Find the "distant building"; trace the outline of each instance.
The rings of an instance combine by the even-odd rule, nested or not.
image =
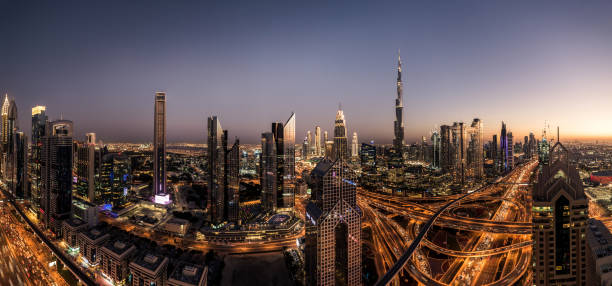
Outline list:
[[[354,132],[353,135],[351,145],[351,157],[358,157],[359,155],[359,148],[358,137],[356,132]]]
[[[469,172],[471,177],[477,179],[481,179],[484,175],[484,166],[483,133],[483,129],[482,122],[479,118],[474,118],[469,129],[469,145],[468,164],[470,172]]]
[[[361,168],[362,173],[360,177],[360,182],[363,187],[364,188],[371,191],[376,191],[381,186],[380,179],[380,175],[377,170],[377,156],[376,147],[370,144],[362,143],[361,146],[360,156]]]
[[[507,135],[507,159],[506,170],[509,171],[513,169],[514,169],[514,138],[512,132],[508,132]]]
[[[440,128],[440,165],[441,169],[445,172],[449,172],[454,169],[453,159],[452,161],[453,156],[453,152],[451,138],[451,127],[447,125],[441,125]]]
[[[322,155],[323,151],[323,149],[321,141],[321,130],[320,126],[316,126],[315,129],[315,143],[314,141],[315,156],[319,157]]]
[[[166,285],[167,277],[167,269],[169,262],[168,258],[156,254],[152,254],[147,251],[135,257],[129,264],[129,270],[132,277],[132,285],[152,285],[161,286]]]
[[[550,163],[541,167],[538,175],[538,179],[533,192],[533,239],[534,243],[533,252],[533,284],[538,285],[586,285],[586,236],[588,213],[588,202],[584,192],[582,182],[575,166],[570,163],[569,153],[559,141],[551,150]]]
[[[403,110],[403,90],[402,77],[401,73],[402,71],[401,62],[401,58],[398,53],[398,60],[397,79],[396,83],[397,93],[397,97],[395,101],[395,111],[394,132],[393,147],[401,153],[403,149],[404,143],[404,133]]]
[[[500,170],[501,172],[505,172],[509,170],[508,165],[509,151],[510,153],[511,148],[509,148],[508,143],[506,124],[502,121],[502,126],[500,136],[500,153],[499,157],[500,163]]]
[[[72,138],[73,126],[71,121],[65,120],[51,122],[50,127],[43,139],[42,150],[42,182],[41,203],[42,223],[58,235],[61,230],[61,221],[70,218],[72,202],[72,181],[73,145]]]
[[[343,159],[348,159],[349,157],[346,122],[342,109],[339,109],[336,115],[334,131],[334,137],[332,155],[332,159],[334,160],[342,158]]]
[[[438,131],[433,131],[432,133],[431,140],[432,144],[431,153],[431,166],[435,168],[440,168],[441,147],[441,139],[440,135]]]
[[[314,186],[310,200],[306,207],[306,234],[305,259],[307,278],[306,285],[361,285],[361,214],[356,205],[356,192],[355,175],[341,156],[336,161],[325,159],[317,165],[311,174]]]
[[[185,263],[184,262],[179,264],[169,276],[167,283],[168,286],[206,286],[207,284],[208,268],[205,266],[193,264]]]

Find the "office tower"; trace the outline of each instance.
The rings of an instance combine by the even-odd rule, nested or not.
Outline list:
[[[463,122],[455,122],[451,128],[451,152],[452,156],[451,158],[453,165],[455,175],[455,179],[460,181],[462,185],[465,181],[465,171],[467,150],[466,137],[466,130]]]
[[[506,165],[507,171],[514,169],[514,152],[513,137],[512,132],[508,132],[507,135],[507,167]]]
[[[356,204],[356,186],[355,182],[356,176],[346,163],[344,157],[339,156],[337,160],[333,161],[326,158],[318,164],[311,173],[313,184],[313,191],[310,200],[306,206],[306,226],[305,263],[307,276],[306,285],[361,285],[361,248],[361,216]]]
[[[337,111],[334,130],[334,137],[332,155],[332,159],[335,160],[340,158],[345,159],[349,158],[348,147],[347,132],[345,118],[343,112],[341,108]]]
[[[314,149],[315,147],[315,156],[319,157],[322,153],[321,138],[321,131],[320,126],[316,126],[315,129],[315,143]]]
[[[314,151],[313,140],[312,135],[310,130],[307,131],[307,136],[306,136],[309,148],[307,150],[308,157],[311,157],[313,154],[314,156]]]
[[[445,172],[450,172],[453,167],[452,158],[451,131],[451,127],[447,125],[441,125],[440,128],[440,165],[441,169]]]
[[[570,162],[569,158],[570,154],[562,144],[557,142],[550,151],[549,162],[541,167],[533,193],[533,239],[534,243],[533,252],[533,285],[586,285],[586,231],[588,215],[588,201],[585,195],[581,179],[575,165]]]
[[[265,210],[275,212],[277,207],[277,185],[276,174],[277,170],[276,159],[276,145],[273,132],[262,133],[261,146],[262,150],[261,157],[261,175],[260,177],[262,189],[262,206]]]
[[[73,132],[73,125],[72,121],[66,120],[59,120],[51,123],[45,135],[42,139],[41,166],[42,173],[41,196],[41,204],[42,222],[44,226],[48,228],[57,235],[60,231],[62,221],[70,217],[72,202],[72,178],[73,144],[72,140]]]
[[[168,202],[169,196],[166,190],[166,110],[166,94],[163,92],[156,92],[155,96],[154,117],[154,186],[153,193],[155,197],[155,202],[164,204]]]
[[[284,129],[284,152],[285,156],[284,160],[283,179],[282,208],[288,210],[293,208],[295,203],[295,190],[296,186],[295,163],[295,113],[292,113],[288,120],[285,122]]]
[[[529,158],[529,151],[528,136],[524,136],[524,140],[523,145],[522,147],[525,158]]]
[[[529,154],[528,158],[533,158],[537,152],[537,149],[535,136],[531,131],[529,134],[528,146]]]
[[[269,202],[266,209],[270,211],[274,211],[278,209],[283,210],[290,210],[294,207],[295,177],[295,114],[292,114],[285,124],[278,122],[272,123],[272,139],[274,143],[273,151],[269,146],[264,146],[269,143],[269,135],[266,133],[262,134],[262,150],[266,149],[266,157],[273,152],[275,155],[275,162],[273,163],[275,169],[272,175],[275,181],[274,185],[275,190],[273,195],[267,195],[267,199],[275,198],[274,206],[271,206],[272,202]],[[307,150],[311,149],[307,138],[303,148],[307,154],[313,154]],[[272,182],[266,181],[266,188],[272,186]],[[271,163],[266,159],[267,164],[264,170],[268,169]],[[273,179],[267,174],[263,174],[267,179]]]
[[[45,106],[36,106],[32,108],[31,149],[30,180],[31,184],[30,193],[30,198],[33,211],[40,217],[41,181],[42,174],[41,171],[41,162],[42,138],[45,136],[47,123],[46,108]]]
[[[498,141],[497,136],[495,133],[492,138],[492,141],[490,147],[489,146],[490,152],[489,151],[490,155],[489,154],[490,159],[493,159],[494,163],[494,167],[497,171],[499,154],[498,149]]]
[[[13,99],[9,100],[8,95],[6,94],[1,110],[2,116],[2,161],[0,164],[2,168],[2,173],[3,177],[10,187],[11,185],[12,187],[14,176],[14,137],[17,127],[17,108]]]
[[[324,142],[323,140],[324,143],[328,141],[328,132],[326,131],[324,131]]]
[[[401,73],[402,72],[401,65],[401,59],[398,53],[398,57],[397,84],[397,97],[395,101],[395,110],[394,133],[395,136],[393,142],[394,147],[398,152],[402,152],[403,147],[404,143],[404,134],[403,111],[403,89]]]
[[[227,141],[226,132],[222,129],[221,124],[217,117],[213,116],[208,118],[208,142],[207,146],[208,154],[208,182],[207,209],[209,214],[210,220],[213,224],[220,224],[223,220],[225,199],[224,194],[225,155],[225,151],[227,146]]]
[[[377,154],[375,146],[367,143],[362,143],[361,146],[360,156],[361,168],[362,173],[360,179],[361,185],[366,189],[371,191],[375,191],[379,185],[380,177],[377,171],[376,156]]]
[[[226,216],[228,221],[237,222],[239,219],[239,196],[240,176],[239,172],[240,166],[240,157],[239,140],[236,138],[233,145],[226,153],[226,170],[225,181],[226,191],[225,196],[227,199]]]
[[[499,157],[500,165],[500,172],[504,172],[508,170],[508,145],[507,134],[506,125],[502,120],[502,127],[500,135],[500,153]]]
[[[15,148],[14,152],[15,178],[14,184],[13,193],[17,198],[22,198],[22,199],[27,197],[28,187],[28,147],[27,136],[22,132],[17,132],[14,137],[15,145],[14,143]]]
[[[305,137],[303,142],[302,145],[302,158],[306,160],[307,158],[308,160],[309,156],[308,151],[310,147],[309,148],[307,137]]]
[[[440,135],[437,131],[433,131],[432,134],[431,138],[432,146],[431,163],[432,167],[436,168],[440,168],[441,145],[441,140]]]
[[[100,203],[100,196],[96,197],[96,193],[99,193],[100,181],[100,176],[102,164],[102,153],[100,147],[92,143],[81,143],[77,143],[76,171],[77,175],[76,189],[75,196],[89,203],[94,204]]]
[[[132,182],[131,171],[131,159],[124,153],[109,153],[103,155],[101,160],[100,189],[99,199],[95,199],[100,203],[105,205],[109,205],[113,208],[120,207],[128,202],[128,191]]]
[[[351,152],[351,156],[354,157],[358,157],[359,153],[358,137],[356,132],[354,132],[353,135],[352,139]]]
[[[469,165],[471,176],[474,178],[482,178],[484,174],[483,133],[482,121],[476,117],[472,122],[469,133],[470,135],[470,148]]]

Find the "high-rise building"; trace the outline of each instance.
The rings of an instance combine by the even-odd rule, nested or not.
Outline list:
[[[508,171],[513,169],[514,167],[514,151],[513,136],[512,132],[508,132],[507,135],[507,161],[506,170]]]
[[[48,120],[46,114],[46,106],[36,106],[32,108],[31,149],[30,166],[30,200],[33,211],[40,217],[41,181],[42,176],[41,169],[41,163],[42,139],[45,135]]]
[[[377,154],[376,147],[372,144],[362,143],[361,148],[360,155],[361,169],[360,184],[366,189],[372,191],[379,189],[380,175],[377,170]]]
[[[490,159],[493,159],[493,167],[495,172],[497,172],[499,169],[499,156],[498,145],[499,147],[497,136],[495,133],[492,138],[492,141],[490,147]]]
[[[260,159],[261,173],[260,177],[262,189],[262,206],[265,210],[272,211],[276,211],[277,207],[277,185],[276,174],[277,170],[276,159],[276,145],[273,132],[262,133],[261,145],[262,151]]]
[[[272,139],[274,142],[274,148],[272,149],[264,144],[269,144],[269,133],[262,134],[262,152],[265,148],[265,155],[268,156],[273,153],[275,154],[275,163],[268,160],[262,161],[262,167],[265,163],[264,170],[267,170],[271,165],[275,166],[273,177],[276,182],[273,184],[267,180],[264,188],[270,187],[274,184],[275,190],[273,195],[263,195],[268,199],[275,198],[274,207],[271,202],[267,202],[266,209],[270,211],[274,211],[278,209],[285,210],[290,210],[294,207],[295,193],[295,114],[292,114],[285,124],[278,122],[272,123]],[[314,153],[307,151],[311,149],[307,138],[302,151],[310,154]],[[262,174],[266,180],[273,179],[267,174]]]
[[[240,167],[240,155],[239,140],[236,138],[231,148],[226,152],[225,187],[226,192],[224,197],[227,198],[226,209],[226,217],[228,221],[235,222],[239,220],[239,197],[240,175],[239,171]]]
[[[395,110],[394,133],[395,136],[393,142],[394,148],[400,152],[403,148],[404,142],[404,134],[403,111],[403,88],[401,72],[402,72],[401,65],[401,58],[398,53],[398,59],[397,82],[397,96],[395,102]]]
[[[505,173],[508,169],[508,151],[509,153],[507,134],[506,124],[502,121],[502,126],[500,136],[500,153],[499,157],[500,165],[500,171]]]
[[[468,158],[469,162],[470,175],[474,178],[479,179],[484,176],[484,166],[483,133],[482,121],[476,117],[472,122],[469,132],[470,139],[469,148],[469,154]]]
[[[77,181],[76,183],[74,196],[79,198],[92,204],[100,203],[100,186],[101,188],[100,176],[102,164],[102,152],[98,145],[91,143],[83,143],[79,142],[76,146],[77,150],[76,165]]]
[[[433,131],[432,134],[431,138],[432,146],[431,163],[432,167],[436,168],[440,168],[441,145],[441,139],[440,135],[437,131]]]
[[[307,152],[309,158],[310,157],[313,155],[314,155],[314,151],[313,140],[312,135],[310,130],[307,131],[307,136],[306,136],[308,144],[308,148],[306,152]]]
[[[207,146],[208,154],[208,182],[207,209],[209,214],[210,220],[213,224],[220,224],[223,220],[225,200],[224,196],[225,152],[227,148],[227,132],[223,130],[220,122],[216,115],[208,118],[208,142]]]
[[[155,198],[155,202],[164,204],[168,202],[169,196],[166,190],[166,113],[166,93],[162,92],[156,92],[155,96],[154,117],[154,175],[154,187],[153,191]]]
[[[453,168],[452,153],[451,131],[451,127],[447,125],[441,125],[440,128],[440,165],[441,169],[445,172],[450,172]]]
[[[465,182],[466,160],[467,154],[466,134],[466,130],[463,122],[455,122],[451,128],[451,151],[452,156],[451,159],[454,167],[453,171],[455,174],[455,178],[463,184]]]
[[[328,132],[326,131],[324,131],[324,138],[323,142],[325,143],[325,142],[329,141],[328,138]]]
[[[528,148],[528,158],[533,158],[537,152],[537,149],[535,135],[531,132],[529,133]]]
[[[359,155],[359,150],[358,137],[356,132],[353,133],[353,134],[351,146],[351,156],[354,157],[358,157]]]
[[[26,198],[28,190],[28,147],[27,136],[22,132],[16,132],[14,139],[15,143],[15,149],[13,153],[14,155],[14,160],[15,176],[13,186],[13,194],[18,198]]]
[[[60,234],[62,221],[70,217],[72,202],[72,182],[73,144],[72,140],[73,132],[73,126],[72,121],[66,120],[59,120],[51,123],[42,141],[41,163],[42,175],[41,202],[42,224],[56,234]]]
[[[310,201],[306,207],[306,229],[305,262],[307,277],[306,285],[361,285],[361,248],[361,215],[356,204],[356,194],[355,173],[349,168],[343,156],[339,156],[335,161],[326,158],[317,165],[311,174],[314,186]]]
[[[586,236],[588,213],[588,201],[583,188],[582,181],[576,168],[569,160],[570,154],[561,143],[557,142],[550,152],[549,163],[542,165],[538,175],[538,179],[533,192],[533,239],[534,243],[533,256],[533,285],[586,285]]]
[[[2,168],[2,175],[9,186],[12,186],[15,175],[14,156],[15,143],[14,138],[17,127],[17,107],[13,99],[9,100],[8,95],[6,95],[3,103],[1,112],[2,116],[2,154],[2,161],[0,165]]]
[[[340,108],[337,112],[335,121],[334,134],[333,148],[332,155],[332,159],[335,160],[340,158],[345,159],[349,158],[348,148],[347,131],[345,119],[342,108]]]
[[[322,155],[322,151],[323,149],[321,143],[321,130],[320,126],[316,126],[315,129],[315,147],[314,145],[315,151],[315,156],[319,157]]]
[[[106,205],[110,204],[113,208],[120,207],[128,202],[128,192],[132,181],[131,172],[131,159],[124,153],[107,153],[109,154],[104,154],[101,160],[102,164],[101,166],[100,185],[99,195],[95,196],[100,198],[95,200],[100,203]]]

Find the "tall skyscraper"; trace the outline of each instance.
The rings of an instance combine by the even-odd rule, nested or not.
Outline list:
[[[70,217],[72,202],[72,183],[73,143],[72,139],[73,133],[73,126],[72,121],[66,120],[59,120],[51,123],[49,129],[43,138],[41,167],[42,171],[41,205],[42,223],[48,228],[56,234],[60,234],[61,225],[62,221]]]
[[[262,133],[261,144],[262,151],[260,159],[261,173],[260,177],[262,189],[262,206],[265,210],[273,212],[277,210],[277,185],[276,174],[277,170],[276,159],[276,145],[273,132]]]
[[[353,133],[353,134],[351,146],[351,156],[354,157],[358,157],[359,153],[359,150],[358,137],[356,132]]]
[[[275,186],[274,194],[265,194],[273,191],[265,190],[262,195],[264,200],[275,198],[275,203],[269,202],[265,204],[267,210],[271,211],[282,210],[290,210],[294,207],[295,194],[295,114],[292,114],[285,124],[278,122],[272,123],[272,139],[274,142],[274,148],[272,149],[268,146],[270,138],[268,133],[262,134],[262,151],[267,157],[274,152],[275,162],[270,162],[267,158],[261,165],[265,163],[264,170],[268,170],[274,164],[275,169],[273,174],[263,174],[266,180],[274,178],[275,182],[273,185],[270,181],[266,181],[264,188]],[[310,150],[310,144],[306,140],[304,150]]]
[[[239,214],[239,196],[240,176],[239,172],[240,166],[240,155],[239,140],[236,138],[231,148],[226,153],[226,160],[225,189],[226,191],[225,196],[227,199],[226,208],[226,217],[228,221],[236,222],[240,219]]]
[[[452,160],[454,168],[453,171],[456,175],[455,178],[463,184],[465,182],[466,160],[467,154],[466,134],[466,130],[463,122],[455,122],[451,128],[451,133],[452,137],[451,140]]]
[[[321,143],[321,130],[320,126],[316,126],[315,129],[315,147],[314,145],[315,151],[315,156],[319,157],[320,156],[322,155],[322,151],[323,149]]]
[[[76,145],[77,151],[76,164],[77,182],[75,188],[76,191],[74,195],[80,199],[92,204],[96,204],[101,203],[100,196],[96,197],[96,193],[100,194],[100,187],[101,185],[100,178],[102,163],[102,153],[100,148],[96,144],[80,142]]]
[[[360,156],[361,170],[360,182],[363,187],[368,190],[372,191],[376,191],[381,186],[381,182],[380,175],[377,170],[377,154],[376,147],[372,144],[362,143],[361,146]]]
[[[398,59],[397,82],[397,97],[395,101],[395,111],[394,132],[395,136],[393,142],[394,147],[398,152],[402,152],[403,147],[404,143],[404,134],[403,111],[403,87],[401,73],[402,72],[401,65],[401,59],[398,53]]]
[[[31,147],[30,174],[31,189],[30,187],[30,200],[33,211],[40,217],[41,181],[42,174],[41,169],[41,163],[42,139],[45,135],[48,120],[46,114],[46,106],[35,106],[32,109]]]
[[[314,186],[310,201],[306,207],[306,230],[305,261],[307,277],[306,285],[361,285],[361,216],[356,204],[356,186],[355,182],[356,176],[347,164],[343,156],[339,156],[337,160],[333,161],[326,158],[317,165],[311,174]]]
[[[169,196],[166,190],[166,113],[166,94],[163,92],[156,92],[155,96],[154,117],[154,190],[155,202],[164,204],[168,202]]]
[[[513,136],[512,132],[508,132],[507,135],[507,166],[506,164],[507,171],[512,170],[514,167],[514,153]]]
[[[508,141],[507,134],[506,125],[502,120],[502,126],[500,136],[500,154],[499,158],[500,162],[500,168],[501,172],[504,172],[508,170]]]
[[[108,154],[103,154],[100,175],[100,198],[96,198],[97,201],[104,204],[110,204],[115,208],[123,205],[128,202],[128,191],[130,187],[132,179],[131,176],[131,159],[124,153],[106,153]]]
[[[15,176],[13,186],[13,194],[18,198],[27,198],[28,194],[28,154],[28,147],[27,136],[22,132],[16,132],[14,139],[15,143],[14,146],[15,148],[13,153],[14,155],[14,162]]]
[[[8,98],[6,94],[2,107],[2,161],[0,164],[2,168],[2,173],[3,177],[10,187],[12,185],[15,174],[14,165],[14,138],[17,127],[17,107],[14,100]]]
[[[340,158],[345,159],[349,158],[348,148],[347,131],[345,119],[343,111],[340,107],[336,115],[334,131],[334,138],[332,155],[332,159],[335,160]]]
[[[570,154],[561,143],[557,142],[550,151],[549,163],[543,165],[539,172],[538,179],[533,192],[533,239],[534,243],[533,256],[533,285],[587,285],[586,240],[588,213],[588,201],[583,188],[582,181],[576,168],[569,160]]]
[[[311,157],[313,155],[315,155],[314,151],[313,140],[312,135],[310,129],[309,131],[308,129],[306,139],[307,137],[308,147],[309,147],[307,151],[308,155],[308,157]]]
[[[432,167],[436,168],[440,168],[440,164],[441,146],[441,140],[440,135],[437,131],[433,131],[432,134],[431,138],[432,146],[432,150],[431,159]]]
[[[324,131],[324,143],[328,141],[329,141],[328,138],[328,132],[326,131]]]
[[[483,133],[482,121],[476,117],[472,122],[469,132],[470,136],[470,141],[469,148],[470,146],[469,163],[470,173],[473,178],[479,179],[484,176],[484,166]]]
[[[451,131],[451,127],[447,125],[441,125],[440,128],[440,168],[445,172],[450,172],[454,167],[452,159],[452,155],[453,151],[452,152]]]
[[[225,155],[225,151],[227,147],[227,140],[226,133],[222,128],[217,116],[208,117],[208,142],[207,146],[208,154],[208,184],[207,205],[210,221],[214,224],[220,224],[223,220],[225,202],[224,193]]]

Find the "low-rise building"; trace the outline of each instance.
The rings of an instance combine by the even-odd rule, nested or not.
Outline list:
[[[159,255],[146,253],[142,253],[130,262],[129,267],[130,273],[132,276],[132,285],[160,286],[165,285],[166,281],[168,262],[168,258]]]
[[[612,285],[612,235],[606,226],[601,221],[594,219],[590,219],[587,231],[587,268],[589,272],[587,276],[588,281],[587,285],[599,285],[608,286]]]
[[[160,230],[166,233],[179,236],[182,237],[186,234],[190,226],[190,222],[189,221],[185,219],[176,218],[172,218],[167,221],[161,226]]]
[[[111,237],[104,228],[95,227],[87,230],[88,231],[80,232],[77,236],[77,240],[79,247],[79,251],[85,263],[90,266],[94,266],[98,264],[99,260],[99,255],[100,247]]]
[[[178,265],[171,274],[168,279],[167,286],[206,286],[207,284],[208,268],[205,266],[192,264],[183,262]]]
[[[86,229],[87,227],[87,223],[80,219],[76,218],[73,218],[68,220],[63,221],[62,230],[63,239],[66,244],[70,250],[77,249],[78,245],[77,239],[78,233]]]
[[[104,244],[101,249],[101,271],[105,276],[116,284],[122,284],[127,277],[129,260],[136,249],[133,243],[119,240],[110,240]]]

